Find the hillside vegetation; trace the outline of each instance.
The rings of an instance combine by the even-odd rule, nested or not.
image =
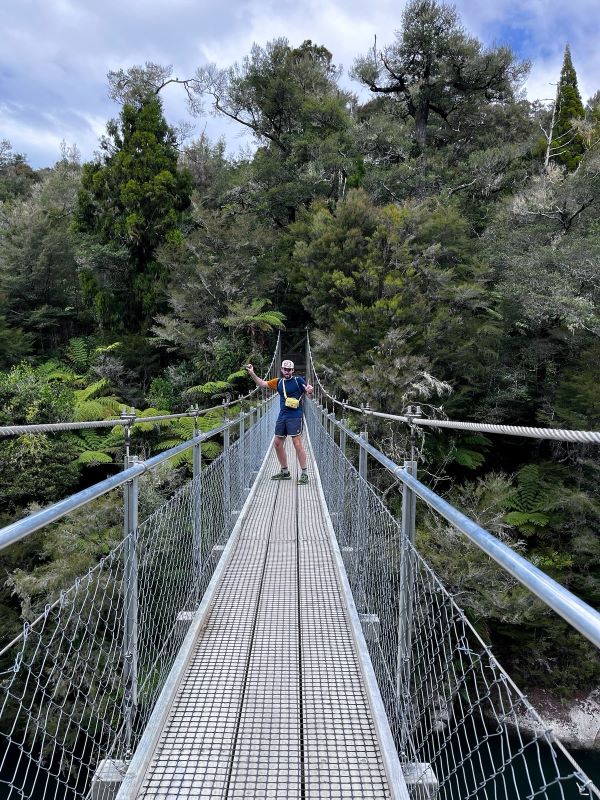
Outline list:
[[[322,378],[335,395],[395,414],[418,402],[427,414],[466,420],[594,430],[600,428],[600,320],[598,312],[600,249],[600,93],[583,104],[568,47],[553,104],[526,101],[521,87],[529,69],[505,46],[486,47],[465,31],[454,9],[432,0],[412,0],[396,24],[400,30],[384,47],[358,56],[350,73],[364,101],[340,86],[341,73],[325,46],[305,40],[299,47],[281,38],[259,45],[227,70],[204,64],[189,78],[174,79],[169,67],[151,63],[109,73],[109,90],[121,109],[108,125],[95,160],[81,165],[76,149],[66,147],[56,165],[36,171],[5,141],[0,148],[0,424],[110,418],[125,404],[148,411],[182,411],[194,402],[206,406],[250,387],[240,365],[266,366],[277,329],[310,327]],[[427,434],[419,443],[420,477],[589,603],[600,606],[600,465],[598,447],[452,433]],[[419,546],[474,622],[494,644],[500,660],[525,685],[546,686],[561,694],[599,682],[600,664],[591,647],[438,521],[422,517]],[[2,524],[98,479],[122,463],[122,432],[105,429],[74,434],[24,436],[0,441]],[[55,527],[3,555],[0,600],[3,639],[18,629],[27,610],[104,553],[119,537],[118,499],[100,504],[94,515]],[[254,138],[252,151],[232,158],[223,141],[187,140],[165,118],[161,99],[166,91],[187,91],[191,116],[212,111],[234,120]],[[147,454],[190,435],[184,424],[136,432],[133,447]],[[372,423],[371,436],[394,460],[405,459],[409,442],[402,428]],[[182,477],[183,464],[151,486],[149,504]]]

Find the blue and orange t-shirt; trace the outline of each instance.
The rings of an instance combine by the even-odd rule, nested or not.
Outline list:
[[[301,402],[297,409],[290,408],[285,405],[285,397],[283,389],[283,384],[285,380],[285,392],[288,398],[291,397],[302,401],[306,384],[306,380],[300,376],[295,376],[289,379],[279,378],[274,378],[267,381],[267,387],[272,390],[277,390],[280,396],[280,414],[290,418],[302,417],[303,411]]]

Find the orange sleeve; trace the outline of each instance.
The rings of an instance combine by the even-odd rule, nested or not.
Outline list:
[[[278,382],[279,378],[273,378],[267,381],[266,380],[267,386],[268,388],[273,390],[277,389]]]

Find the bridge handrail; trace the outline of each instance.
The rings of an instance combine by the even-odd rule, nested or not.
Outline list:
[[[370,416],[401,422],[412,425],[436,428],[446,428],[456,430],[465,430],[477,432],[559,441],[576,442],[587,444],[600,444],[600,431],[587,431],[498,424],[449,420],[429,419],[413,414],[400,415],[375,411],[367,405],[358,407],[336,398],[323,385],[315,368],[309,339],[307,334],[307,359],[312,371],[313,381],[324,397],[345,411],[350,411]]]
[[[330,421],[349,438],[389,471],[393,476],[405,484],[429,506],[435,510],[456,528],[467,536],[471,542],[484,552],[591,642],[600,650],[600,613],[581,600],[560,584],[502,542],[438,495],[364,439],[338,420],[333,415],[329,415]]]
[[[200,444],[234,426],[239,425],[241,419],[248,417],[251,412],[242,412],[228,421],[185,442],[148,459],[125,469],[117,474],[11,524],[0,530],[0,551],[43,527],[56,521],[82,506],[154,468],[172,457]]]
[[[138,424],[185,418],[195,418],[213,411],[225,409],[249,399],[259,392],[261,388],[257,386],[243,396],[238,396],[235,400],[225,401],[218,405],[203,409],[192,407],[187,412],[149,416],[136,415],[135,409],[131,408],[131,413],[123,411],[119,417],[105,420],[95,421],[63,422],[0,426],[0,436],[6,437],[34,433],[47,433],[74,430],[105,428],[112,428],[120,425],[132,427]],[[276,344],[270,364],[265,373],[265,379],[272,371],[277,362],[281,347],[281,335],[279,332]]]

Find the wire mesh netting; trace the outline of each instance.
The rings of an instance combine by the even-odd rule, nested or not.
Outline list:
[[[553,735],[501,666],[424,560],[401,532],[401,526],[372,487],[361,477],[327,427],[321,409],[310,403],[307,412],[308,427],[328,506],[369,651],[411,796],[420,800],[439,797],[445,800],[546,798],[550,800],[600,796],[596,788]],[[527,733],[522,729],[524,716],[528,719]]]
[[[0,800],[23,798],[112,798],[110,777],[123,773],[151,714],[246,497],[271,438],[273,403],[269,403],[219,456],[144,521],[90,571],[66,590],[0,652]]]

